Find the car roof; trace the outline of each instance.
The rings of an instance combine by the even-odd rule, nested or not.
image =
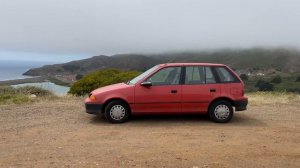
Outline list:
[[[208,63],[167,63],[163,64],[159,64],[159,65],[164,67],[171,66],[225,66],[224,64]]]

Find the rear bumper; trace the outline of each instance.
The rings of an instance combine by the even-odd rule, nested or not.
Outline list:
[[[102,113],[102,104],[91,104],[85,103],[85,108],[87,113],[92,114],[93,114],[97,115]]]
[[[243,99],[234,101],[235,110],[238,111],[243,111],[247,109],[248,99],[249,98],[247,98]]]

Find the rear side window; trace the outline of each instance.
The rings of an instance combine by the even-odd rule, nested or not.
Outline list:
[[[227,68],[223,67],[216,67],[215,69],[219,77],[221,83],[227,83],[234,82],[238,82],[237,78],[232,75],[232,74]]]
[[[185,80],[185,84],[204,84],[205,82],[205,76],[204,67],[200,66],[189,66],[191,67],[186,67]]]
[[[212,67],[205,67],[206,75],[206,82],[207,84],[211,84],[216,83],[216,80],[211,68]]]

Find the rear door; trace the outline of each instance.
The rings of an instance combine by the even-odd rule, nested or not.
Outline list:
[[[182,112],[207,112],[208,107],[210,102],[216,97],[220,94],[220,86],[221,85],[217,84],[217,80],[215,76],[214,75],[212,68],[207,66],[188,66],[186,67],[185,68],[185,76],[184,85],[182,85]]]
[[[243,84],[232,71],[228,68],[224,66],[220,66],[219,68],[218,66],[214,68],[221,84],[222,96],[228,97],[232,99],[238,99],[242,97],[243,97],[244,88]]]

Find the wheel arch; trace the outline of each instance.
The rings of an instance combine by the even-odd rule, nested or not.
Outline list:
[[[121,98],[115,97],[117,98],[111,98],[105,101],[105,102],[102,106],[102,108],[101,112],[104,113],[105,111],[105,109],[108,104],[113,101],[120,101],[124,102],[127,106],[129,110],[129,113],[131,113],[131,109],[129,103],[125,100]]]
[[[212,104],[216,102],[217,101],[224,100],[228,102],[233,106],[235,106],[234,103],[234,102],[231,98],[227,97],[219,97],[210,102],[210,103],[208,107],[207,111],[209,111],[210,107],[211,109]]]

